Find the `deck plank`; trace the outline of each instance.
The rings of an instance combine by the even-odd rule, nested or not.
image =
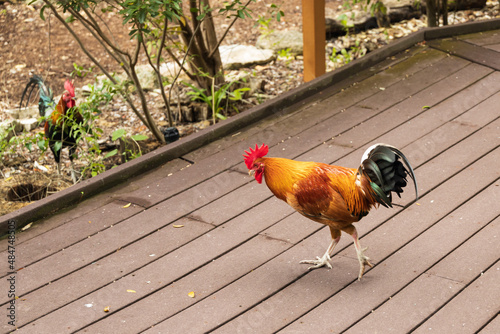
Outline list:
[[[488,321],[497,316],[500,311],[500,300],[498,290],[498,283],[500,280],[500,261],[499,261],[481,275],[470,285],[435,314],[427,321],[414,331],[414,333],[421,333],[451,331],[457,332],[459,331],[472,333],[477,331],[483,327]]]
[[[222,150],[232,147],[235,143],[255,137],[260,131],[266,131],[264,136],[260,135],[257,141],[265,140],[267,136],[274,132],[282,134],[286,138],[293,136],[310,127],[319,124],[324,120],[349,107],[380,92],[380,87],[387,87],[395,85],[403,80],[429,67],[435,66],[446,57],[445,53],[425,47],[415,47],[407,53],[398,54],[395,59],[416,52],[411,58],[407,59],[412,61],[397,62],[383,71],[373,70],[374,74],[367,76],[361,73],[362,80],[354,81],[332,93],[325,93],[318,102],[327,105],[329,110],[334,106],[333,111],[326,113],[318,113],[317,109],[311,109],[311,105],[306,105],[302,108],[290,114],[276,114],[249,128],[244,129],[237,136],[225,137],[184,156],[188,160],[198,162]]]
[[[107,316],[102,310],[109,304],[109,299],[113,300],[114,309],[118,310],[134,301],[150,294],[150,287],[146,290],[137,289],[135,294],[125,292],[132,286],[144,286],[146,281],[158,282],[154,289],[158,290],[174,282],[195,269],[208,263],[231,249],[252,238],[254,234],[259,232],[293,212],[291,208],[284,206],[276,207],[276,199],[272,198],[257,209],[250,210],[221,226],[184,245],[146,265],[124,277],[63,307],[59,308],[54,307],[54,312],[34,322],[37,327],[46,330],[53,328],[62,328],[66,318],[71,317],[78,327],[87,325],[94,321]],[[142,257],[147,257],[153,249],[142,253]],[[83,306],[91,302],[96,307],[88,308]],[[254,224],[246,224],[241,222],[254,221]],[[131,249],[131,254],[137,254],[137,250]],[[136,245],[137,249],[144,249],[140,245]],[[194,259],[193,254],[198,254]],[[78,317],[72,316],[79,313]],[[149,241],[144,239],[145,244]]]
[[[430,41],[429,44],[430,46],[448,53],[452,54],[482,65],[486,65],[496,70],[500,70],[500,64],[499,53],[491,49],[482,47],[459,40],[447,39],[442,40],[438,40]]]
[[[201,187],[183,193],[179,197],[161,204],[149,211],[145,211],[108,228],[66,249],[21,270],[18,275],[23,284],[18,291],[20,296],[79,269],[115,252],[128,244],[140,239],[172,223],[193,210],[192,204],[204,205],[237,187],[247,182],[235,173],[226,172],[213,179],[206,180]],[[154,214],[163,214],[163,219],[154,219]],[[7,296],[1,296],[1,301],[6,301]],[[51,268],[50,272],[42,269]],[[228,187],[230,179],[232,188]],[[226,184],[226,187],[221,187],[220,184]]]
[[[481,334],[495,334],[500,332],[500,315],[497,315],[496,317],[483,328],[478,332]]]
[[[251,317],[250,314],[269,310],[268,319],[255,329],[259,332],[271,332],[277,330],[298,317],[301,311],[306,312],[312,307],[320,305],[285,329],[284,333],[295,330],[309,332],[331,330],[338,332],[349,327],[350,323],[358,319],[353,316],[362,317],[376,307],[379,302],[393,295],[399,284],[404,284],[419,274],[417,261],[422,267],[419,271],[423,272],[429,267],[428,258],[438,262],[441,255],[436,248],[445,246],[439,240],[439,232],[425,232],[426,237],[417,239],[421,243],[433,246],[432,256],[426,257],[428,246],[420,250],[420,245],[411,247],[411,251],[402,250],[381,263],[381,259],[395,252],[399,247],[408,248],[405,241],[422,232],[440,218],[439,212],[450,210],[480,190],[482,185],[478,185],[477,189],[449,199],[450,186],[443,185],[430,193],[424,198],[431,198],[440,204],[440,208],[430,205],[412,206],[361,239],[362,245],[370,247],[368,254],[376,264],[375,268],[368,270],[361,283],[348,284],[355,281],[357,273],[357,263],[352,245],[338,253],[333,259],[334,271],[316,270],[294,282],[257,306],[239,317]],[[471,177],[472,171],[466,170],[447,182],[448,185],[458,187],[463,181]],[[496,197],[483,195],[472,202],[485,208],[490,208]],[[220,332],[232,332],[240,321],[236,319],[228,324],[227,329]],[[453,237],[466,238],[468,231],[464,228]],[[446,220],[445,230],[456,223],[452,218]],[[494,158],[490,155],[489,159],[482,161],[480,165],[487,165]],[[471,211],[465,206],[459,210],[463,215]],[[500,195],[498,187],[491,186],[493,194]],[[472,229],[481,227],[464,223],[465,227]],[[351,268],[347,275],[345,266],[347,259],[351,261],[347,263]],[[432,220],[423,220],[422,215],[433,217]],[[382,285],[373,283],[374,278],[377,282],[391,283]],[[382,289],[389,289],[382,296]],[[289,308],[288,305],[298,305],[294,308]],[[449,205],[444,205],[444,200],[448,201]],[[349,285],[339,293],[338,290]],[[327,314],[336,314],[333,318]],[[197,311],[202,312],[201,305]],[[436,240],[435,244],[428,240]]]
[[[140,206],[132,205],[125,209],[126,202],[114,201],[97,209],[57,227],[36,237],[16,245],[17,267],[22,268],[54,254],[71,245],[81,241],[82,239],[99,232],[107,228],[114,223],[124,220],[134,215],[143,210]],[[6,258],[6,251],[0,253],[0,254]],[[56,239],[52,236],[55,234],[59,235]],[[7,273],[0,272],[1,277]]]
[[[458,248],[395,295],[380,307],[349,329],[346,333],[359,333],[368,332],[375,333],[398,332],[408,332],[431,316],[480,274],[498,260],[500,253],[492,251],[500,235],[500,217],[496,219],[487,225]],[[481,256],[473,257],[467,255],[483,250]],[[464,220],[463,216],[457,216],[452,214],[454,219]],[[453,271],[457,274],[449,274]]]

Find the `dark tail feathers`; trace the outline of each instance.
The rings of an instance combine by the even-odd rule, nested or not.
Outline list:
[[[371,186],[375,193],[375,196],[378,202],[386,207],[392,207],[392,192],[395,192],[399,197],[407,183],[407,174],[411,177],[415,186],[416,198],[418,200],[418,192],[416,179],[412,168],[409,162],[402,152],[392,146],[384,144],[377,144],[370,147],[364,154],[358,172],[369,177]]]
[[[40,91],[39,92],[39,108],[40,116],[45,116],[45,110],[52,105],[54,105],[53,96],[52,90],[46,86],[43,80],[40,76],[34,75],[30,79],[24,90],[21,98],[20,107],[22,109],[24,98],[28,90],[31,88],[28,95],[25,107],[27,107],[29,103],[32,94],[34,90],[38,87]]]

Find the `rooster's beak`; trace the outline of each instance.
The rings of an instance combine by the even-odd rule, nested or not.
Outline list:
[[[248,172],[249,176],[253,176],[255,172],[255,170],[249,170],[249,174]]]

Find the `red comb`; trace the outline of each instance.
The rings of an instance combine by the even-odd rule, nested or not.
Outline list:
[[[64,86],[65,90],[69,92],[72,97],[76,96],[75,95],[75,89],[73,83],[68,79],[67,81],[66,79]]]
[[[252,148],[249,148],[250,152],[245,151],[246,155],[243,155],[245,163],[248,169],[251,169],[255,160],[258,158],[264,157],[268,153],[269,149],[267,145],[263,144],[259,149],[257,143],[254,151]]]

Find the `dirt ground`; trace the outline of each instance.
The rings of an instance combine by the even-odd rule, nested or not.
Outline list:
[[[62,92],[63,83],[72,73],[74,63],[87,68],[93,65],[89,58],[83,53],[71,35],[57,19],[46,10],[45,14],[46,20],[42,20],[39,15],[41,1],[30,6],[22,2],[6,2],[0,1],[0,81],[1,85],[0,94],[1,108],[11,108],[19,103],[22,92],[29,77],[33,74],[38,74],[45,78],[53,89],[56,96]],[[286,29],[301,29],[301,0],[259,0],[249,6],[255,17],[266,13],[271,3],[277,3],[286,14],[280,23],[273,23],[272,28],[277,30]],[[252,45],[260,34],[259,28],[254,27],[254,21],[248,19],[237,21],[228,34],[223,44],[242,43]],[[74,21],[72,25],[90,51],[104,66],[108,71],[119,70],[118,66],[105,52],[80,23]],[[112,13],[103,13],[102,17],[114,34],[115,38],[120,45],[126,45],[129,41],[128,31],[124,29],[120,18]],[[215,19],[218,35],[220,37],[230,21],[219,16]],[[92,82],[93,78],[75,78],[75,86],[79,87],[84,84]],[[214,8],[221,4],[221,0],[211,1]],[[337,1],[327,1],[330,6],[336,6]],[[141,60],[145,63],[145,57]]]

